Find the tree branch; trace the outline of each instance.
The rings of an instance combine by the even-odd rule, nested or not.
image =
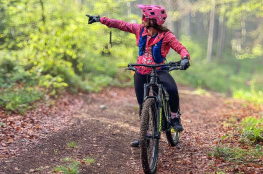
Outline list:
[[[41,5],[42,11],[42,20],[45,25],[45,17],[44,12],[45,8],[44,10],[44,4],[42,0],[39,0]]]

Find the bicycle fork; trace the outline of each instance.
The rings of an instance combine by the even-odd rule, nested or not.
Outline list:
[[[157,87],[158,89],[158,95],[150,96],[149,97],[150,87],[154,87],[150,82],[150,84],[144,84],[144,100],[146,100],[148,98],[154,98],[156,102],[157,106],[156,110],[157,109],[155,116],[157,118],[154,118],[156,126],[156,130],[154,130],[154,138],[156,139],[160,139],[161,135],[162,125],[162,119],[163,105],[164,107],[163,101],[163,97],[162,93],[163,85],[161,84],[156,85],[155,87]],[[152,135],[147,135],[148,138],[152,138]]]

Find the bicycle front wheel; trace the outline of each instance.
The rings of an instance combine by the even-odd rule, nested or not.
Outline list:
[[[154,174],[157,168],[159,142],[159,138],[158,115],[158,109],[156,105],[155,99],[151,98],[145,101],[143,105],[141,116],[141,120],[140,139],[141,156],[142,166],[145,174]]]

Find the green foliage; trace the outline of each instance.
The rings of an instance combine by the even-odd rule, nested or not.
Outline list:
[[[37,77],[35,76],[37,76],[35,72],[32,72],[32,73],[26,70],[26,67],[20,66],[17,59],[7,56],[0,59],[0,88],[9,88],[17,84],[18,83],[25,83],[28,85],[32,86],[37,83],[35,81]],[[0,54],[1,56],[1,52],[0,50]]]
[[[226,53],[223,55],[226,57],[221,60],[214,60],[213,62],[207,63],[205,58],[205,54],[203,50],[200,46],[203,43],[198,41],[193,38],[185,37],[183,36],[181,41],[189,51],[191,56],[191,66],[185,71],[178,71],[172,72],[172,74],[177,83],[187,84],[192,86],[206,89],[210,89],[221,92],[226,94],[231,95],[236,98],[241,98],[252,102],[263,103],[262,96],[262,71],[260,61],[260,59],[256,59],[252,61],[244,59],[245,60],[237,60],[233,55]],[[175,54],[167,59],[173,61]],[[250,72],[254,72],[253,76]]]
[[[213,151],[213,155],[217,158],[222,158],[227,161],[231,162],[242,163],[246,163],[253,162],[254,159],[262,157],[262,147],[258,145],[258,146],[255,147],[257,148],[249,147],[249,149],[244,149],[237,147],[233,148],[227,147],[216,147]]]
[[[73,161],[75,162],[68,164],[70,165],[64,166],[59,166],[54,168],[53,171],[54,172],[60,172],[64,174],[78,174],[79,172],[79,168],[78,168],[80,164],[80,162],[78,161]]]
[[[44,94],[43,93],[41,90],[32,88],[33,87],[28,86],[28,87],[17,89],[13,87],[14,88],[8,88],[0,92],[0,99],[1,97],[2,101],[0,101],[0,106],[2,106],[8,111],[17,111],[21,113],[22,113],[28,109],[28,108],[32,108],[32,102],[37,101],[41,99],[43,99]]]
[[[58,151],[59,150],[55,149],[53,150],[55,155],[57,155]]]
[[[140,17],[133,14],[127,15],[128,8],[127,3],[134,0],[115,1],[111,0],[100,0],[96,1],[88,0],[82,1],[82,4],[72,0],[20,0],[0,1],[0,9],[1,13],[0,20],[0,95],[7,95],[3,92],[11,93],[4,99],[13,102],[2,102],[0,105],[11,110],[16,110],[21,107],[25,109],[33,102],[39,100],[39,96],[50,95],[55,97],[66,90],[73,92],[84,91],[100,91],[104,86],[111,85],[125,86],[132,84],[132,76],[118,69],[117,64],[135,63],[138,51],[134,35],[96,23],[88,26],[88,19],[85,14],[105,16],[126,21],[140,21]],[[262,63],[260,59],[262,55],[262,42],[261,38],[262,32],[259,25],[248,19],[263,16],[259,0],[245,1],[238,0],[234,1],[217,1],[216,13],[225,16],[229,35],[232,36],[231,32],[241,32],[249,21],[251,28],[250,35],[243,38],[247,40],[249,44],[243,44],[241,51],[227,49],[223,57],[220,61],[214,58],[212,63],[205,63],[207,39],[195,34],[191,37],[183,35],[180,40],[190,52],[192,64],[188,71],[176,72],[175,78],[178,83],[191,84],[196,87],[207,88],[221,92],[233,94],[237,98],[241,97],[253,101],[262,102]],[[199,4],[197,11],[205,14],[211,10],[211,2],[207,0],[200,0],[195,4]],[[237,44],[240,38],[229,37],[226,41],[226,48]],[[15,99],[14,95],[20,88],[24,96],[28,95],[32,99]],[[29,92],[26,87],[40,89],[35,93]],[[109,31],[112,31],[112,46],[109,45]],[[174,13],[179,18],[180,11]],[[213,49],[215,55],[216,49],[216,43]],[[172,51],[172,56],[178,55]],[[204,24],[209,22],[203,19]],[[175,59],[168,58],[171,62]],[[252,58],[247,60],[243,58]]]
[[[39,97],[45,94],[56,96],[67,89],[72,92],[92,90],[97,92],[102,87],[110,84],[117,75],[117,69],[116,64],[121,61],[127,63],[136,58],[137,52],[135,39],[133,35],[112,29],[113,35],[113,48],[108,47],[109,37],[109,30],[106,26],[96,23],[92,25],[88,25],[88,19],[85,15],[87,12],[92,15],[102,15],[106,13],[108,17],[126,20],[137,20],[138,16],[132,15],[128,18],[123,14],[127,8],[126,1],[117,2],[113,0],[100,0],[96,2],[87,0],[81,4],[71,0],[50,0],[46,1],[32,0],[12,0],[8,1],[0,2],[0,9],[1,13],[0,22],[0,84],[1,96],[10,102],[1,102],[0,104],[8,110],[23,110],[27,108],[30,103],[39,100]],[[41,87],[41,89],[34,93],[27,89],[28,85],[31,88]],[[130,43],[133,39],[133,44]]]
[[[77,145],[75,141],[71,141],[67,143],[67,147],[71,148],[75,148]]]
[[[254,117],[247,117],[241,122],[241,126],[240,127],[242,132],[241,141],[247,139],[254,143],[263,142],[263,118],[260,118],[258,119]]]
[[[39,85],[40,87],[44,87],[54,96],[56,95],[56,91],[60,91],[64,89],[64,88],[68,86],[68,84],[63,81],[64,79],[58,76],[59,77],[53,77],[49,74],[48,74],[44,76],[41,76],[39,79]]]
[[[71,157],[66,157],[64,158],[60,161],[67,162],[72,162],[73,161]]]
[[[219,171],[220,172],[216,172],[216,174],[227,174],[225,172]]]
[[[86,158],[88,159],[83,159],[84,162],[88,164],[90,164],[95,163],[95,159],[91,158]]]
[[[85,165],[89,165],[95,163],[95,159],[92,158],[88,158],[80,160],[75,160],[70,157],[66,157],[62,159],[61,158],[61,163],[62,161],[65,165],[58,166],[52,169],[54,170],[51,171],[56,172],[60,172],[64,174],[76,174],[80,173],[80,170],[79,169],[82,162],[83,166],[85,163]]]
[[[242,89],[236,90],[235,88],[233,91],[233,97],[236,98],[244,99],[251,102],[258,103],[263,103],[263,95],[262,91],[258,91],[258,92],[254,90],[248,91],[246,91]]]
[[[0,122],[0,127],[4,127],[2,128],[6,127],[6,124],[2,122]]]

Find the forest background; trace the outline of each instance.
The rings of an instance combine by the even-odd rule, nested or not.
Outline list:
[[[141,10],[136,8],[136,4],[154,4],[164,6],[168,14],[166,25],[189,51],[191,56],[191,67],[186,71],[174,72],[172,73],[177,83],[189,85],[202,89],[209,89],[220,92],[227,96],[246,99],[252,102],[263,103],[263,49],[263,0],[154,0],[99,0],[95,1],[87,0],[7,0],[0,2],[0,106],[6,110],[21,113],[34,106],[35,101],[44,100],[58,96],[66,91],[77,92],[99,91],[106,86],[111,85],[123,87],[133,85],[133,76],[123,67],[130,63],[135,63],[138,55],[138,48],[133,34],[123,32],[116,29],[111,29],[99,23],[88,25],[86,14],[104,16],[133,23],[141,23]],[[171,61],[180,60],[180,56],[174,50],[170,50],[166,60]],[[112,35],[112,43],[110,46],[110,31]]]

